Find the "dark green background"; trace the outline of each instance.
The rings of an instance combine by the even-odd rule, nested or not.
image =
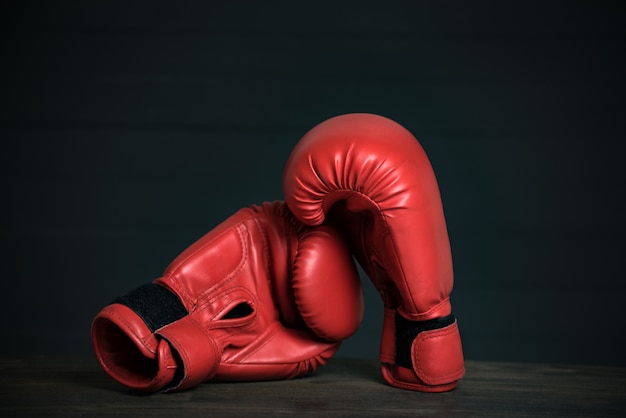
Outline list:
[[[452,245],[456,278],[452,304],[459,319],[467,359],[626,365],[623,317],[626,313],[624,160],[625,118],[625,16],[619,2],[366,1],[302,2],[70,1],[58,2],[4,1],[0,7],[0,118],[2,194],[0,316],[3,320],[1,354],[90,353],[89,326],[94,314],[114,297],[157,276],[180,251],[240,207],[281,198],[281,170],[290,150],[306,131],[327,118],[349,112],[374,112],[397,120],[417,136],[430,157],[440,185]],[[377,357],[383,306],[367,281],[367,315],[358,333],[344,344],[340,356]]]

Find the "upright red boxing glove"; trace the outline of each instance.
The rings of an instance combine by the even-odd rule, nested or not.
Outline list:
[[[167,268],[162,277],[122,296],[98,313],[92,324],[92,340],[97,359],[104,370],[117,381],[133,389],[150,392],[186,389],[210,379],[235,381],[285,379],[301,376],[313,371],[333,356],[342,341],[357,329],[363,314],[363,302],[359,277],[350,252],[334,230],[327,227],[307,227],[297,221],[283,202],[273,202],[240,210],[181,253]]]
[[[449,297],[453,286],[453,273],[450,247],[439,189],[429,160],[415,137],[401,125],[389,119],[374,114],[349,114],[332,118],[313,128],[296,144],[284,169],[283,190],[287,204],[298,219],[309,225],[329,224],[341,231],[358,261],[379,292],[384,303],[384,319],[380,350],[380,358],[383,376],[390,385],[415,391],[440,392],[453,389],[464,374],[464,363],[460,336],[456,320],[453,316]]]

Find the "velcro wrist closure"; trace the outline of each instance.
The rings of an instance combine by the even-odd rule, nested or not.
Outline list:
[[[139,287],[116,299],[114,303],[122,304],[134,311],[157,337],[167,340],[182,366],[177,372],[173,382],[166,390],[180,390],[194,386],[210,378],[216,371],[221,353],[215,341],[211,336],[206,328],[194,320],[178,297],[173,292],[162,286],[154,283],[150,283]]]
[[[137,288],[114,300],[113,303],[118,303],[126,306],[135,312],[144,322],[152,333],[159,329],[188,315],[188,311],[177,296],[172,292],[163,286],[152,283],[148,283]]]
[[[418,335],[412,345],[412,357],[413,369],[418,377],[425,383],[431,385],[440,385],[453,382],[459,380],[464,374],[464,363],[459,332],[456,320],[454,323],[444,328],[424,332]]]
[[[412,361],[412,345],[418,335],[424,332],[440,329],[448,326],[456,322],[455,317],[451,314],[445,317],[422,321],[412,321],[405,318],[396,311],[395,316],[396,357],[396,364],[408,368],[413,368]]]
[[[413,370],[419,379],[427,385],[441,385],[459,380],[464,374],[464,363],[460,337],[457,321],[452,314],[445,317],[424,321],[410,321],[396,313],[396,364]]]

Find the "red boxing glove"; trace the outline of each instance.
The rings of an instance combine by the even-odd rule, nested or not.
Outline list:
[[[143,391],[166,391],[186,389],[210,379],[236,381],[281,379],[295,378],[313,371],[333,356],[342,341],[358,329],[363,313],[363,301],[359,277],[351,255],[342,239],[329,227],[307,227],[296,220],[282,201],[242,209],[190,246],[169,265],[162,277],[119,298],[100,312],[92,323],[92,340],[97,359],[104,370],[117,381],[131,388]]]
[[[456,320],[452,313],[449,296],[453,286],[453,273],[450,247],[439,190],[430,162],[416,138],[402,126],[386,118],[370,114],[348,114],[329,119],[310,130],[295,146],[286,165],[283,178],[283,189],[287,204],[298,219],[309,225],[320,225],[324,221],[341,231],[357,259],[381,295],[385,308],[380,354],[383,376],[390,385],[415,391],[440,392],[453,389],[464,374],[464,363],[460,336]]]

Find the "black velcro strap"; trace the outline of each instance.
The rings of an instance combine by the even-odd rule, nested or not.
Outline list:
[[[114,300],[113,303],[117,303],[125,305],[139,315],[151,331],[154,332],[166,325],[176,321],[187,315],[189,313],[176,295],[164,287],[153,283],[149,283],[141,286]]]
[[[436,318],[431,320],[421,321],[411,321],[405,318],[396,311],[395,320],[396,348],[396,364],[403,367],[409,368],[413,368],[411,357],[411,351],[412,343],[420,332],[428,331],[443,328],[452,324],[456,321],[453,314],[440,318]]]

